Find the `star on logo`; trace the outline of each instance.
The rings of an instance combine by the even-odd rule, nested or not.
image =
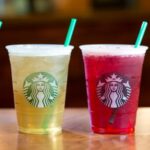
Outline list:
[[[125,87],[131,88],[130,87],[129,81],[128,80],[126,83],[123,83]]]
[[[38,76],[39,79],[42,79],[43,77],[44,76],[40,73]]]
[[[50,82],[51,87],[52,86],[56,86],[56,82],[54,81],[52,82]]]
[[[24,88],[25,86],[25,88],[30,86],[32,84],[30,82],[26,81],[25,82]]]
[[[105,83],[104,83],[100,81],[99,80],[98,86],[102,87]]]

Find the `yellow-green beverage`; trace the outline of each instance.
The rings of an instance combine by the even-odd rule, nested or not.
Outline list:
[[[68,66],[70,58],[71,51],[73,48],[73,46],[64,47],[63,45],[36,45],[11,45],[5,47],[8,49],[11,66],[13,85],[14,96],[16,112],[17,112],[17,117],[19,129],[20,132],[29,133],[40,134],[44,134],[48,133],[53,134],[57,134],[61,133],[61,128],[63,116],[65,100],[67,79],[68,70]]]

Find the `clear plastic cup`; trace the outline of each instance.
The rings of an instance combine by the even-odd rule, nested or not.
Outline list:
[[[138,105],[139,96],[140,90],[140,85],[142,69],[145,53],[148,47],[144,46],[139,46],[139,48],[134,48],[134,45],[126,45],[104,44],[98,44],[96,45],[81,45],[80,47],[82,51],[84,62],[86,82],[88,101],[88,105],[91,118],[91,127],[93,132],[98,133],[106,133],[119,134],[130,133],[134,132],[134,128],[136,119],[136,113]]]
[[[24,133],[41,134],[46,134],[48,133],[53,135],[61,133],[62,127],[61,128],[63,117],[64,107],[65,101],[66,89],[68,70],[68,65],[70,60],[70,56],[73,46],[64,47],[63,45],[43,44],[25,44],[23,45],[10,45],[6,46],[8,51],[11,65],[12,78],[13,82],[13,86],[15,105],[17,116],[19,131]]]

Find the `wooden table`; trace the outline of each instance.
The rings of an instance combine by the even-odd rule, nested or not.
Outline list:
[[[102,135],[94,134],[90,131],[89,124],[89,115],[87,109],[76,109],[66,109],[64,117],[63,134],[53,137],[46,135],[36,135],[22,134],[17,132],[17,126],[15,113],[14,109],[1,109],[0,112],[0,150],[100,150],[150,150],[150,108],[139,108],[137,118],[136,131],[134,135]]]

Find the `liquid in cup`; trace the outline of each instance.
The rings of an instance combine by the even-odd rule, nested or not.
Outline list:
[[[91,119],[91,127],[93,132],[98,133],[106,133],[119,134],[130,133],[134,132],[134,128],[136,119],[136,113],[138,105],[138,101],[140,89],[140,85],[142,69],[145,53],[148,47],[144,46],[141,46],[135,49],[133,45],[107,45],[86,45],[80,46],[83,55],[85,71],[86,81],[88,100],[88,105],[90,113]]]
[[[57,134],[61,133],[61,128],[63,116],[65,100],[67,79],[68,70],[68,66],[70,58],[71,51],[73,48],[73,46],[64,47],[63,45],[30,45],[11,45],[5,47],[8,49],[11,66],[13,85],[14,97],[18,123],[19,129],[20,132],[38,134],[45,134],[49,133],[53,135],[53,134]]]

